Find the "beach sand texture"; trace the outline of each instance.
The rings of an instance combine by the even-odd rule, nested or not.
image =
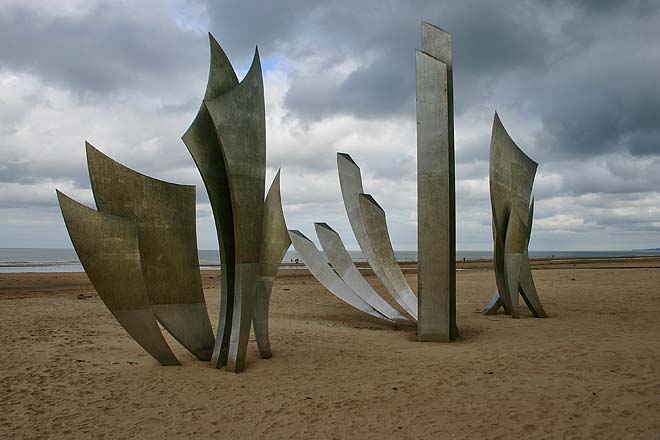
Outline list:
[[[274,358],[261,361],[253,337],[250,343],[247,368],[241,375],[218,370],[196,360],[166,334],[183,367],[160,367],[120,328],[92,289],[84,274],[0,274],[0,439],[163,439],[194,438],[245,439],[366,439],[541,438],[660,439],[660,259],[620,259],[608,261],[534,262],[534,277],[549,319],[533,319],[525,308],[519,321],[503,315],[484,317],[480,312],[494,292],[495,282],[490,263],[477,262],[458,265],[469,270],[458,272],[458,325],[463,339],[454,343],[416,343],[413,329],[386,325],[339,302],[303,270],[281,270],[272,295],[270,324]],[[203,276],[212,324],[217,322],[219,276],[208,270]],[[416,276],[412,271],[406,275],[415,288]],[[374,277],[367,278],[382,291]]]

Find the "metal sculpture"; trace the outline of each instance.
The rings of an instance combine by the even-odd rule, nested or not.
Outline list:
[[[210,33],[211,61],[207,86],[203,102],[193,122],[182,138],[196,163],[208,192],[215,220],[221,253],[222,271],[221,304],[215,345],[211,362],[218,368],[226,365],[235,372],[243,371],[251,324],[254,318],[258,344],[262,357],[271,357],[267,327],[268,302],[273,279],[288,244],[279,194],[279,176],[273,186],[272,201],[264,201],[266,158],[265,111],[263,81],[258,51],[256,49],[251,67],[243,80],[239,83],[230,62]]]
[[[237,373],[243,370],[255,302],[262,232],[266,162],[265,109],[263,82],[258,52],[256,50],[252,66],[241,83],[216,98],[204,101],[213,122],[226,168],[231,198],[235,250],[232,322],[229,348],[222,345],[223,338],[217,338],[213,360],[217,366],[226,366]],[[224,324],[229,317],[220,317]]]
[[[360,210],[372,248],[375,263],[384,270],[386,278],[395,281],[397,289],[393,294],[396,300],[414,319],[418,315],[411,313],[417,310],[417,301],[415,296],[406,281],[395,257],[390,238],[387,226],[385,212],[370,194],[359,194],[358,199]],[[403,281],[407,290],[402,289],[404,286]]]
[[[87,160],[94,198],[100,212],[130,219],[138,226],[138,242],[144,279],[150,303],[158,320],[169,333],[198,358],[206,361],[210,360],[215,341],[208,316],[200,275],[196,234],[195,209],[195,187],[166,182],[143,175],[124,166],[103,154],[90,144],[86,143]]]
[[[255,335],[261,357],[265,359],[272,357],[269,338],[269,307],[271,292],[278,270],[287,250],[292,244],[287,230],[282,208],[280,189],[280,171],[278,170],[265,199],[259,269],[259,274],[253,321]]]
[[[531,234],[533,211],[533,200],[531,196],[534,179],[538,164],[526,155],[509,136],[501,122],[497,113],[495,113],[492,132],[490,152],[490,169],[489,174],[492,214],[496,281],[498,290],[483,314],[495,314],[500,307],[515,318],[519,318],[519,291],[534,317],[539,318],[546,317],[534,284],[529,263],[528,246]]]
[[[337,232],[325,223],[315,223],[315,230],[325,254],[334,270],[347,285],[366,302],[380,313],[391,320],[405,325],[411,323],[408,318],[385,301],[380,295],[364,278],[355,265],[350,255],[346,249],[341,238]]]
[[[231,192],[225,161],[219,139],[216,133],[214,124],[204,101],[214,99],[238,85],[238,80],[229,60],[213,36],[209,33],[210,53],[210,69],[204,99],[194,120],[182,137],[183,141],[190,153],[199,171],[208,194],[215,222],[222,266],[220,312],[215,344],[213,361],[218,368],[227,363],[232,323],[236,261],[233,212]]]
[[[325,260],[323,256],[313,242],[298,230],[290,230],[289,234],[292,243],[296,251],[302,258],[308,269],[317,280],[329,291],[335,296],[353,307],[372,316],[389,321],[392,321],[369,304],[347,285],[331,268]]]
[[[57,196],[67,229],[76,252],[87,275],[105,305],[129,335],[155,359],[163,365],[180,365],[163,337],[152,309],[145,282],[139,245],[139,227],[133,220],[100,212],[85,206],[57,191]]]
[[[456,321],[455,173],[451,34],[428,23],[422,23],[422,50],[416,50],[417,162],[418,196],[418,306],[419,313],[418,332],[418,341],[452,341],[458,336]]]
[[[416,296],[411,289],[394,258],[391,244],[388,234],[378,234],[387,237],[387,243],[374,243],[369,235],[369,231],[388,229],[383,222],[384,217],[376,216],[370,217],[368,222],[364,217],[359,199],[359,195],[364,192],[362,184],[360,169],[350,156],[344,153],[337,153],[338,172],[344,205],[353,231],[364,256],[374,272],[389,293],[412,320],[417,321],[417,301]],[[392,252],[392,258],[388,255],[378,255],[377,252],[387,253]],[[382,266],[387,262],[389,266]]]
[[[264,202],[266,145],[264,90],[258,51],[245,78],[239,83],[231,64],[210,33],[211,63],[205,96],[196,117],[182,138],[196,163],[208,192],[215,218],[222,262],[221,306],[217,336],[214,340],[204,298],[199,267],[195,225],[195,187],[159,181],[126,168],[87,144],[88,164],[94,195],[99,211],[84,210],[58,192],[72,240],[87,272],[112,312],[132,336],[163,364],[178,364],[163,340],[155,318],[183,345],[200,359],[212,361],[217,368],[226,365],[235,372],[243,371],[249,335],[253,320],[260,353],[263,358],[271,357],[268,329],[269,298],[277,271],[290,242],[281,206],[279,170]],[[135,290],[136,299],[127,294],[127,290]],[[107,265],[109,275],[102,272],[103,263]]]

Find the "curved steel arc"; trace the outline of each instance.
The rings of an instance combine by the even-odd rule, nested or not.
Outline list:
[[[158,326],[155,314],[152,310],[145,283],[138,244],[138,227],[135,222],[129,219],[100,212],[87,207],[57,191],[57,196],[70,238],[87,275],[103,302],[127,333],[156,360],[163,365],[180,365],[165,340]]]
[[[532,196],[528,218],[528,233],[522,259],[520,278],[520,293],[528,307],[531,311],[534,317],[541,318],[546,318],[547,316],[541,303],[532,277],[528,251],[528,247],[531,236],[534,208],[534,199]]]
[[[350,255],[346,249],[339,234],[326,223],[315,223],[315,229],[320,242],[325,254],[334,270],[347,285],[359,296],[367,303],[383,315],[391,320],[399,322],[403,324],[410,323],[410,320],[384,300],[380,295],[364,278],[355,265]]]
[[[257,49],[250,69],[241,83],[215,98],[205,100],[204,103],[213,122],[220,146],[228,179],[231,198],[234,231],[235,259],[235,271],[234,297],[231,332],[227,362],[228,367],[236,372],[243,371],[254,308],[259,268],[263,220],[266,161],[265,110],[263,81],[258,51]],[[222,366],[223,359],[219,356],[220,348],[216,345],[213,362],[218,366]]]
[[[290,230],[289,235],[296,251],[302,258],[305,264],[314,277],[331,293],[338,298],[355,308],[372,316],[389,321],[391,321],[366,302],[358,295],[332,270],[312,241],[298,230]]]
[[[373,245],[372,249],[376,260],[376,264],[384,270],[384,274],[392,283],[394,288],[392,294],[397,302],[413,319],[417,320],[417,298],[410,288],[396,260],[388,231],[385,213],[372,196],[368,194],[359,194],[359,203],[362,215],[370,241]]]
[[[220,141],[215,130],[215,126],[206,106],[203,101],[194,120],[182,137],[183,141],[190,153],[200,173],[208,194],[214,218],[220,253],[222,271],[220,307],[213,361],[217,367],[226,365],[228,359],[234,302],[235,268],[236,262],[233,211],[228,175]],[[209,33],[210,53],[210,68],[204,99],[211,100],[236,87],[239,83],[231,63],[217,41]]]
[[[379,222],[378,216],[370,218],[371,222],[367,222],[362,211],[358,195],[364,192],[359,167],[348,154],[338,152],[337,157],[338,171],[342,195],[345,207],[352,229],[364,256],[374,272],[388,292],[403,309],[412,320],[417,321],[417,300],[394,258],[394,265],[391,264],[392,259],[384,255],[378,255],[377,251],[387,253],[387,248],[393,253],[386,224]],[[381,228],[385,228],[384,234],[371,231],[371,235],[378,235],[387,239],[386,243],[374,243],[369,233],[372,228]],[[389,266],[382,265],[389,262]]]
[[[285,254],[291,243],[287,229],[282,207],[280,187],[280,170],[278,170],[265,199],[259,267],[259,275],[253,321],[255,336],[261,357],[265,359],[272,357],[269,338],[269,305],[271,293],[277,273]]]
[[[140,258],[148,295],[155,315],[166,330],[199,359],[209,361],[215,343],[207,310],[200,276],[196,234],[195,197],[195,186],[175,184],[154,179],[127,168],[102,153],[90,144],[86,143],[88,167],[95,200],[100,212],[130,219],[136,223],[138,230]]]

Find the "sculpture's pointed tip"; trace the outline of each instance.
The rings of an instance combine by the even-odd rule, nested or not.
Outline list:
[[[91,154],[102,154],[99,149],[87,141],[85,141],[85,146],[86,152],[88,156]]]
[[[359,168],[359,167],[357,164],[348,153],[338,152],[337,155],[338,162],[341,159],[347,160],[355,166]]]
[[[302,239],[309,241],[310,241],[301,231],[297,230],[288,230],[289,235],[292,236],[297,236]]]
[[[422,28],[427,27],[429,27],[440,31],[447,34],[451,35],[451,33],[444,29],[438,26],[424,20],[422,20],[421,25]]]
[[[56,188],[56,193],[60,207],[63,210],[67,208],[65,207],[77,205],[84,206],[63,192]]]
[[[383,208],[382,208],[371,194],[365,193],[360,193],[359,196],[360,200],[363,200],[373,205],[379,209],[384,212]]]
[[[315,222],[314,225],[318,228],[323,228],[333,232],[335,232],[333,228],[330,227],[327,223],[323,222]]]
[[[496,109],[494,113],[493,124],[493,129],[497,128],[503,130],[507,135],[508,137],[508,133],[502,122]]]
[[[263,82],[262,73],[262,68],[259,54],[258,49],[255,45],[255,50],[252,62],[249,68],[247,73],[243,79],[242,82],[246,81],[247,79],[252,77],[259,78],[259,81]],[[256,79],[252,79],[253,82]]]
[[[278,169],[273,179],[269,190],[268,193],[269,194],[273,191],[277,191],[279,194],[280,188],[280,176],[281,168],[278,168]]]

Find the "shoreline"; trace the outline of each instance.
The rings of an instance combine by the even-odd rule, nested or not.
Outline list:
[[[660,255],[651,255],[647,256],[613,256],[601,257],[581,256],[569,258],[564,257],[558,258],[549,257],[535,258],[530,258],[530,263],[534,266],[539,267],[546,264],[580,264],[598,262],[608,263],[634,260],[645,261],[655,260],[660,262]],[[493,258],[476,258],[474,259],[457,259],[456,264],[458,269],[467,269],[475,266],[480,267],[493,263]],[[55,267],[65,265],[60,263],[44,263],[37,266],[26,262],[24,265],[14,263],[10,264],[0,263],[0,269],[16,268],[49,267]],[[37,271],[22,270],[14,272],[0,272],[0,275],[7,274],[30,273],[50,273],[54,274],[71,273],[81,273],[85,270],[66,271]],[[296,263],[292,262],[282,262],[279,269],[286,270],[291,270],[304,269],[305,266],[303,262]],[[416,268],[417,260],[401,260],[397,262],[402,269],[407,269]],[[202,272],[216,270],[221,268],[221,264],[201,264],[200,269]],[[361,260],[354,262],[357,268],[361,270],[369,268],[368,262]]]
[[[14,298],[44,294],[83,293],[97,295],[84,272],[16,272],[14,273],[0,273],[0,300]],[[660,269],[660,257],[621,257],[604,259],[581,258],[577,259],[530,259],[532,271],[563,270],[607,270]],[[483,260],[457,262],[457,273],[480,272],[490,272],[494,285],[493,260]],[[290,265],[285,269],[281,266],[278,272],[276,280],[299,279],[307,278],[313,281],[317,282],[302,262],[295,266]],[[206,269],[201,271],[202,283],[205,290],[219,286],[221,274],[218,269]],[[380,284],[366,262],[360,262],[356,264],[361,273],[372,283]],[[411,276],[417,273],[416,262],[399,262],[405,276]]]

